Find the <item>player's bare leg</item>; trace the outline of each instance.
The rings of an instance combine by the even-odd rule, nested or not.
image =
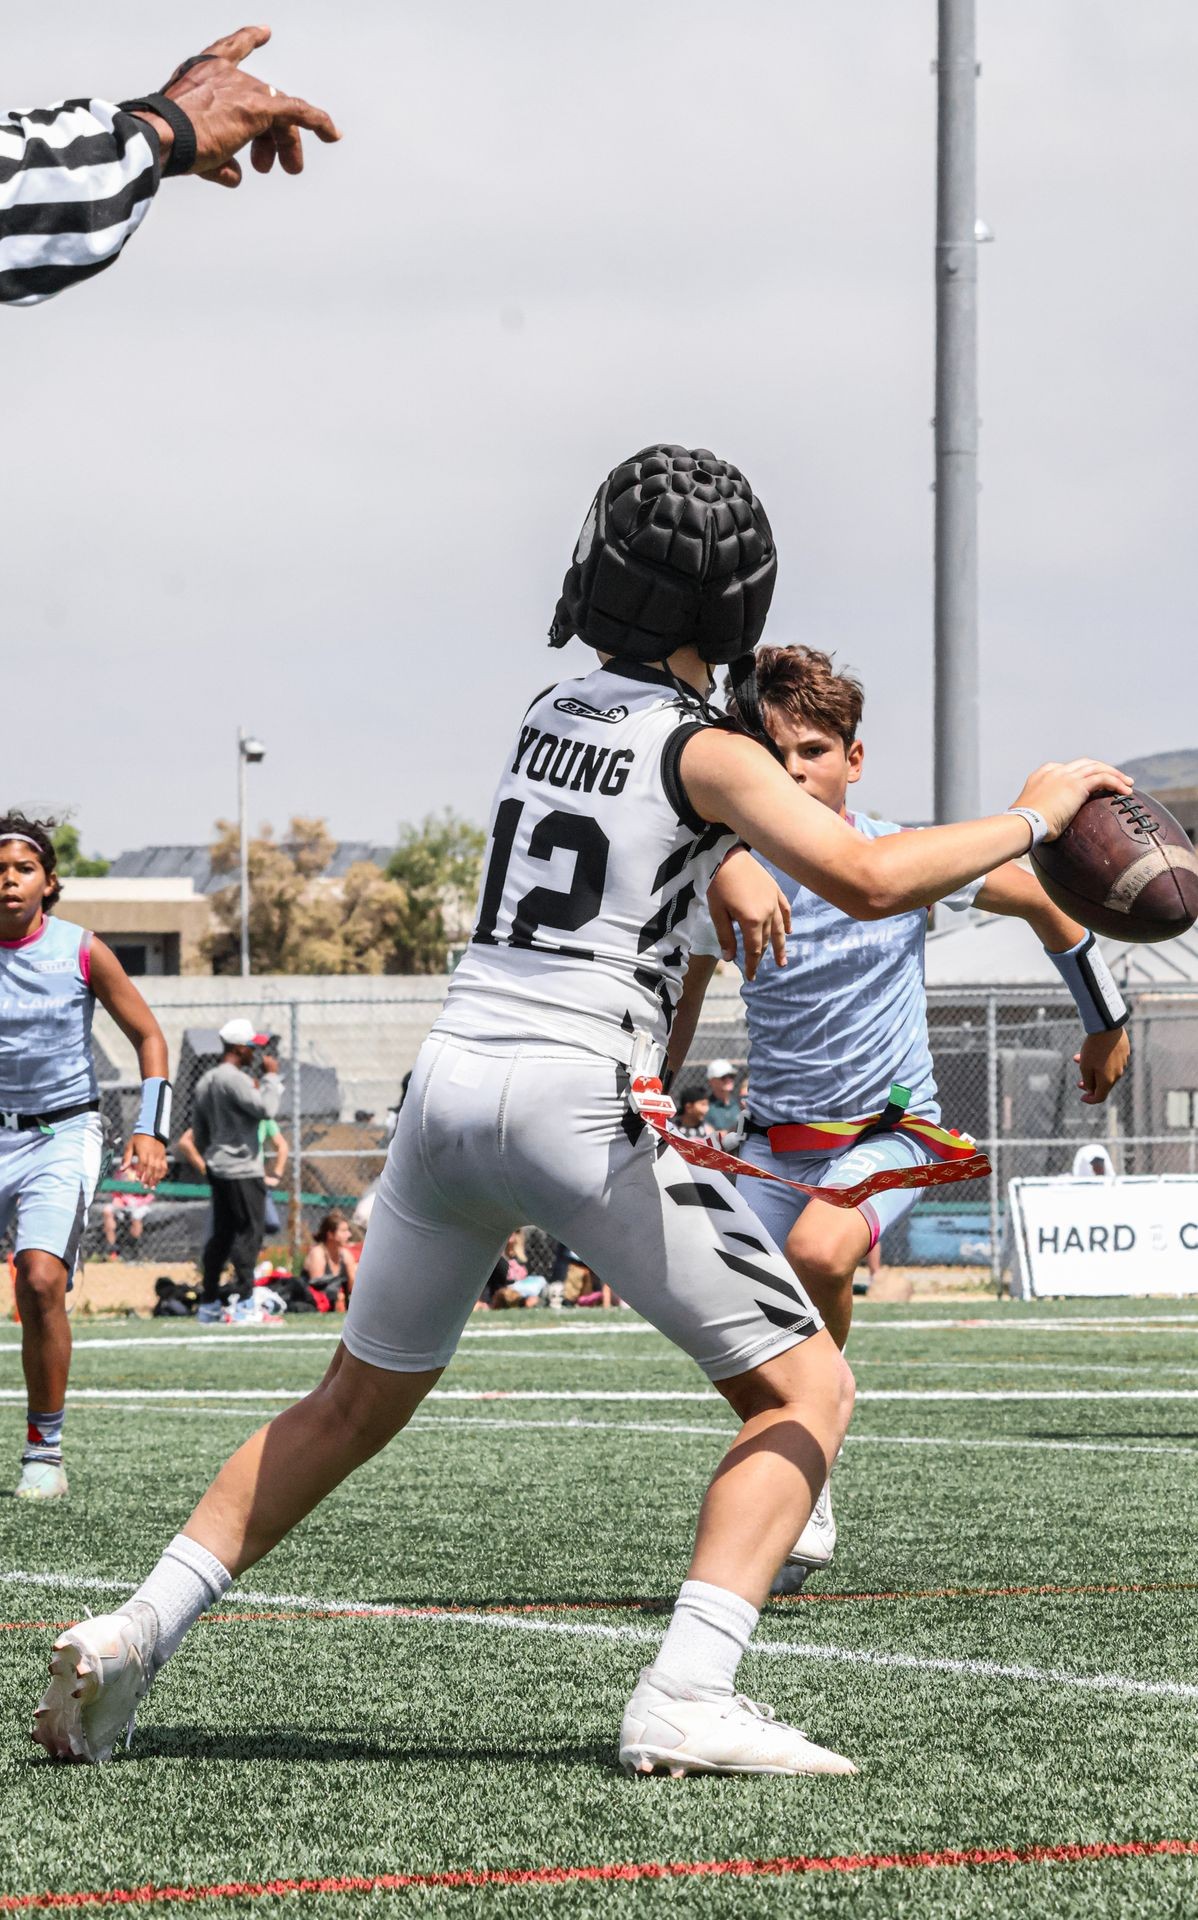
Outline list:
[[[784,1252],[818,1310],[836,1345],[843,1351],[850,1331],[853,1307],[853,1280],[857,1269],[870,1250],[871,1229],[863,1214],[857,1209],[838,1208],[820,1200],[810,1200],[787,1237]]]
[[[404,1373],[370,1366],[339,1347],[321,1383],[315,1390],[249,1438],[225,1464],[183,1528],[183,1535],[208,1550],[234,1578],[265,1556],[347,1476],[387,1444],[406,1426],[441,1372]]]
[[[786,1257],[819,1311],[836,1346],[843,1351],[850,1330],[853,1307],[853,1279],[858,1266],[870,1251],[871,1227],[864,1214],[856,1209],[841,1209],[819,1200],[811,1200],[800,1215],[785,1242]],[[829,1474],[824,1480],[811,1513],[789,1548],[770,1589],[778,1596],[799,1592],[811,1572],[823,1570],[831,1564],[838,1534],[832,1509]]]
[[[644,1670],[623,1717],[620,1762],[629,1772],[852,1773],[852,1762],[814,1742],[735,1690],[736,1671],[781,1557],[807,1521],[847,1427],[853,1404],[852,1375],[828,1333],[823,1330],[761,1366],[717,1385],[744,1422],[711,1482],[701,1510],[695,1550],[669,1629],[653,1666]]]
[[[71,1329],[66,1307],[67,1269],[62,1260],[43,1250],[29,1248],[16,1254],[15,1298],[22,1331],[22,1364],[30,1413],[28,1437],[16,1497],[38,1500],[61,1497],[69,1490],[62,1463],[60,1438],[71,1356]],[[44,1416],[39,1426],[34,1422],[35,1413]]]
[[[65,1400],[71,1355],[71,1329],[66,1307],[67,1271],[63,1261],[46,1252],[30,1249],[16,1254],[15,1296],[22,1327],[22,1366],[31,1407],[60,1408]]]
[[[319,1387],[249,1439],[229,1460],[147,1580],[117,1612],[82,1621],[55,1640],[50,1666],[51,1681],[36,1711],[33,1737],[55,1758],[102,1762],[127,1728],[155,1676],[199,1616],[226,1591],[236,1575],[260,1559],[354,1469],[383,1448],[410,1419],[440,1372],[404,1373],[371,1367],[340,1348]]]
[[[851,1373],[825,1330],[751,1371],[717,1385],[744,1423],[712,1480],[703,1503],[689,1577],[728,1589],[759,1609],[782,1560],[805,1525],[846,1432],[852,1410],[854,1387]]]

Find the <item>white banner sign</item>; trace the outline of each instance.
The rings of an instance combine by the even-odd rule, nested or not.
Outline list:
[[[1074,1296],[1121,1296],[1198,1293],[1198,1175],[1080,1179],[1062,1178],[1015,1179],[1009,1183],[1010,1216],[1016,1241],[1017,1267],[1014,1289],[1017,1297]]]

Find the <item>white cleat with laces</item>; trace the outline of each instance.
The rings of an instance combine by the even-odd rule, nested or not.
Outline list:
[[[31,1737],[54,1759],[98,1764],[110,1758],[117,1739],[124,1733],[129,1744],[136,1712],[155,1675],[153,1651],[158,1634],[158,1621],[153,1609],[145,1602],[135,1602],[115,1613],[85,1619],[62,1633],[53,1645],[50,1663],[50,1682],[35,1713]]]
[[[618,1760],[628,1774],[649,1774],[662,1769],[676,1778],[695,1773],[785,1775],[852,1774],[857,1770],[851,1761],[808,1740],[805,1733],[775,1718],[773,1710],[738,1693],[700,1697],[683,1695],[647,1667],[625,1711]]]
[[[807,1523],[771,1586],[771,1594],[775,1596],[793,1595],[800,1590],[811,1572],[824,1570],[831,1564],[837,1541],[837,1528],[831,1505],[829,1476],[820,1492]]]

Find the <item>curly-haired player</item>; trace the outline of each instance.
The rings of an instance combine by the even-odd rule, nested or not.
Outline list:
[[[783,891],[792,915],[785,966],[768,956],[742,987],[749,1033],[750,1108],[742,1157],[788,1180],[838,1187],[852,1186],[875,1172],[953,1156],[954,1144],[942,1131],[928,1035],[924,977],[925,905],[863,924],[767,860],[763,864]],[[811,647],[766,647],[757,654],[757,694],[764,725],[793,783],[868,842],[892,841],[900,827],[848,810],[847,791],[861,777],[863,688],[852,675],[836,672],[830,656]],[[1126,1009],[1092,936],[1054,905],[1032,873],[1012,861],[947,896],[946,905],[1023,918],[1038,937],[1074,996],[1085,1030],[1076,1059],[1083,1102],[1104,1101],[1127,1064]],[[830,1333],[843,1350],[850,1329],[854,1272],[886,1230],[908,1213],[918,1197],[912,1188],[889,1191],[848,1210],[773,1182],[745,1180],[745,1197],[810,1293]],[[710,926],[697,933],[669,1049],[672,1069],[682,1067],[721,947]],[[812,1569],[829,1565],[837,1535],[827,1486],[779,1576],[774,1591],[794,1591]]]
[[[69,1491],[61,1455],[71,1343],[66,1301],[100,1168],[102,1144],[99,1095],[90,1042],[94,1002],[97,998],[136,1048],[144,1086],[138,1119],[120,1164],[120,1174],[153,1187],[165,1174],[170,1095],[166,1044],[157,1021],[108,946],[88,932],[51,916],[61,893],[51,823],[13,812],[0,817],[0,1232],[15,1218],[15,1289],[22,1330],[22,1358],[28,1398],[27,1439],[15,1495],[23,1499],[52,1499]]]

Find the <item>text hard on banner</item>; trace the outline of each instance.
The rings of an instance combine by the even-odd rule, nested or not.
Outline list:
[[[1198,1293],[1198,1175],[1113,1177],[1108,1179],[1018,1178],[1009,1183],[1010,1214],[1018,1258],[1012,1287],[1016,1297],[1115,1296]]]

